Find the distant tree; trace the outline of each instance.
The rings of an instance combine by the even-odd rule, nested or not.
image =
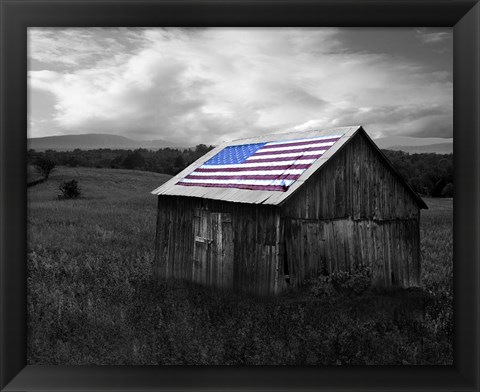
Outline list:
[[[448,183],[443,189],[441,193],[441,196],[446,197],[453,197],[454,195],[454,187],[452,183]]]
[[[177,173],[181,171],[186,167],[186,163],[184,158],[182,155],[178,155],[175,159],[174,164],[174,171]]]
[[[39,154],[34,149],[30,149],[28,150],[27,151],[27,161],[29,164],[34,163],[37,158],[38,158]]]
[[[419,177],[415,177],[411,179],[410,180],[409,182],[414,191],[420,194],[425,196],[428,195],[428,189],[423,185],[423,181]]]
[[[137,150],[132,153],[128,155],[127,156],[123,161],[122,166],[127,169],[140,169],[144,167],[145,165],[145,160],[140,151]]]
[[[383,150],[394,166],[412,187],[415,191],[424,196],[437,197],[449,197],[444,195],[448,194],[453,186],[446,188],[448,184],[453,184],[453,154],[436,154],[432,153],[410,154],[400,151]],[[446,187],[445,194],[443,191]]]
[[[55,167],[55,162],[52,160],[48,158],[42,156],[38,158],[37,158],[34,164],[35,168],[43,175],[46,180],[49,176]]]
[[[70,156],[66,158],[65,163],[67,166],[74,167],[80,166],[81,162],[76,156]]]
[[[443,178],[442,178],[436,182],[431,192],[431,196],[434,197],[438,197],[442,196],[443,190],[446,186],[447,184],[445,179]]]
[[[173,166],[170,162],[166,162],[162,165],[162,168],[161,172],[166,174],[170,174],[173,175],[177,173],[175,173],[175,169]]]
[[[71,181],[66,181],[59,185],[59,190],[61,191],[61,195],[59,195],[59,199],[73,199],[78,198],[81,194],[81,190],[78,185],[78,182],[75,180],[69,180]]]
[[[195,149],[195,153],[200,154],[200,156],[203,155],[209,151],[214,147],[212,146],[208,146],[204,144],[198,144]]]
[[[118,155],[110,161],[110,165],[108,165],[112,168],[118,169],[119,168],[122,166],[124,159],[125,158],[121,155]]]

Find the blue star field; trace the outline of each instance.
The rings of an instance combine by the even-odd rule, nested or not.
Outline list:
[[[267,143],[258,143],[254,144],[247,144],[243,145],[231,146],[226,147],[214,156],[204,163],[204,165],[215,165],[238,164],[243,163],[243,162],[266,144]]]

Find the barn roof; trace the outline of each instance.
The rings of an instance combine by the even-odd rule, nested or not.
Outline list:
[[[223,143],[203,156],[165,183],[150,193],[157,195],[165,195],[195,197],[243,203],[273,205],[279,205],[286,201],[309,177],[318,170],[358,132],[363,132],[371,142],[380,155],[418,201],[421,208],[427,208],[423,201],[408,185],[383,154],[367,135],[361,126],[351,126],[312,131],[293,132],[264,135],[252,138],[239,139]],[[289,180],[282,190],[279,186],[245,186],[251,189],[240,189],[238,184],[234,185],[224,184],[205,184],[195,185],[201,180],[189,180],[189,178],[207,178],[192,176],[192,172],[197,173],[210,164],[223,165],[226,154],[228,158],[242,153],[248,155],[267,144],[267,152],[277,145],[282,146],[283,152],[289,152],[287,146],[291,143],[295,143],[297,150],[303,144],[308,144],[303,140],[317,142],[326,141],[330,142],[319,157],[311,160],[312,163],[308,165],[295,176],[295,180]],[[277,180],[275,184],[280,182],[284,185],[284,180]],[[213,166],[216,167],[229,167],[233,165]],[[244,157],[238,158],[245,163]],[[265,152],[259,155],[269,154]]]

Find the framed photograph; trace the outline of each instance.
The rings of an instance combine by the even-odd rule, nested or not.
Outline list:
[[[480,4],[476,1],[230,1],[23,1],[1,0],[1,295],[0,388],[5,391],[64,390],[479,390],[479,292]]]

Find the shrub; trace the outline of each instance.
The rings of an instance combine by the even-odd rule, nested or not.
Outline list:
[[[74,199],[80,197],[81,193],[81,190],[76,180],[69,180],[71,181],[66,181],[59,185],[59,190],[61,191],[61,195],[58,195],[59,199]]]
[[[343,291],[349,294],[359,294],[367,290],[371,285],[371,275],[370,268],[366,266],[359,266],[351,272],[342,272],[332,274],[332,282],[334,286],[339,291]]]
[[[330,275],[321,275],[314,279],[309,282],[309,290],[311,294],[315,297],[329,297],[335,295],[335,290],[332,284]]]
[[[332,296],[339,293],[358,295],[369,289],[371,285],[371,275],[369,267],[365,266],[360,266],[351,272],[345,271],[337,271],[327,275],[322,275],[310,282],[310,293],[317,297],[326,296]]]

